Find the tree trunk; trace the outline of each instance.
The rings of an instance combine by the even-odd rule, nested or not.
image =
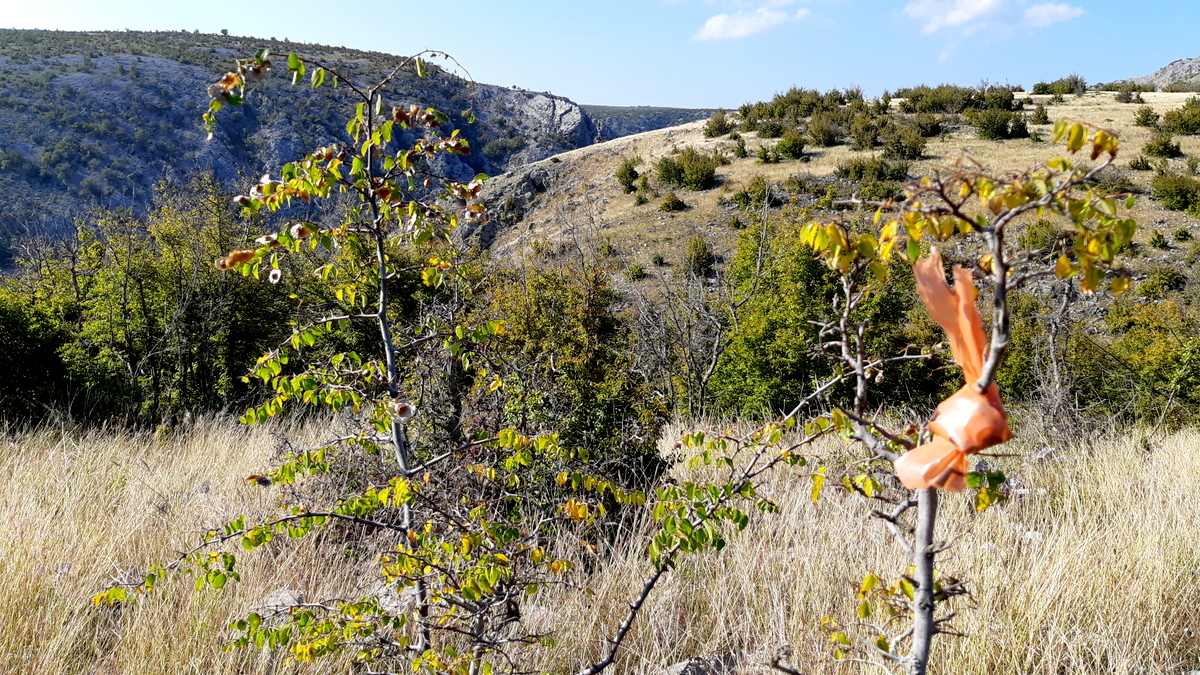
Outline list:
[[[934,621],[935,602],[934,597],[934,536],[938,497],[936,489],[923,489],[918,492],[918,506],[916,527],[912,553],[916,574],[917,589],[913,602],[914,619],[911,651],[909,655],[909,675],[924,675],[927,669],[932,639],[936,632]]]

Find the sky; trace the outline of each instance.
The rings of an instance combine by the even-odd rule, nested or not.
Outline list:
[[[1108,81],[1147,74],[1177,58],[1200,56],[1195,30],[1200,24],[1200,0],[713,0],[452,0],[448,2],[385,2],[209,0],[0,0],[0,27],[72,30],[195,30],[295,40],[401,54],[432,47],[455,56],[477,81],[557,93],[581,103],[731,108],[749,100],[761,100],[795,85],[819,89],[858,86],[873,97],[886,89],[921,83],[1032,83],[1078,72],[1090,81]]]

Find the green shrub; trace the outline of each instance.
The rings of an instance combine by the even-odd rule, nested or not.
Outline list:
[[[1193,135],[1200,134],[1200,97],[1192,96],[1181,108],[1169,111],[1162,116],[1162,127],[1169,132],[1184,135]]]
[[[1149,242],[1151,247],[1161,250],[1165,250],[1169,248],[1169,244],[1166,238],[1161,231],[1156,230],[1153,233]]]
[[[636,188],[636,182],[639,177],[639,173],[635,167],[642,161],[639,157],[627,157],[622,159],[615,172],[615,177],[625,193],[632,193]]]
[[[756,127],[759,138],[778,138],[782,136],[787,127],[780,120],[772,119],[767,119],[759,122]]]
[[[1026,225],[1019,235],[1018,242],[1022,248],[1029,250],[1050,250],[1058,248],[1062,244],[1069,241],[1070,234],[1050,220],[1040,219]]]
[[[1149,106],[1141,106],[1135,111],[1134,120],[1135,125],[1143,127],[1154,128],[1158,126],[1160,119],[1160,115]]]
[[[1173,141],[1172,137],[1168,134],[1164,133],[1160,133],[1147,142],[1143,147],[1142,151],[1147,155],[1163,158],[1174,158],[1184,156],[1179,144]]]
[[[727,277],[746,299],[741,320],[730,332],[728,346],[712,379],[714,393],[721,408],[732,413],[756,416],[790,408],[811,391],[813,383],[842,368],[837,357],[820,348],[820,324],[835,312],[832,300],[840,290],[839,278],[801,242],[799,225],[772,218],[766,223],[755,221],[739,234],[736,251],[727,268]],[[921,311],[912,309],[917,302],[909,267],[898,261],[886,289],[858,308],[871,325],[864,347],[869,354],[890,353],[909,344],[922,344],[935,333]],[[872,407],[901,395],[905,401],[924,400],[939,391],[947,378],[938,374],[943,364],[915,360],[889,369],[880,389],[872,388]],[[762,240],[770,247],[764,263],[760,252]],[[763,227],[771,228],[764,238]]]
[[[913,160],[920,159],[924,154],[926,139],[915,126],[906,124],[894,124],[885,132],[882,153],[885,158],[901,160]]]
[[[935,114],[929,113],[919,113],[912,118],[913,125],[923,137],[928,138],[939,136],[943,130],[943,122],[941,117]]]
[[[875,180],[871,179],[860,182],[855,192],[858,198],[867,201],[882,201],[890,199],[895,199],[901,196],[902,192],[902,186],[900,182],[889,180]]]
[[[748,157],[748,151],[745,139],[739,136],[736,140],[733,150],[733,155],[738,158],[744,158]]]
[[[731,201],[742,209],[759,208],[766,202],[771,195],[769,184],[763,175],[755,175],[745,186],[731,197]],[[772,202],[771,207],[779,204]]]
[[[803,135],[798,131],[793,129],[786,132],[775,146],[775,151],[779,153],[782,157],[793,159],[801,159],[804,155],[805,141]]]
[[[658,161],[656,169],[659,182],[667,185],[697,190],[708,189],[716,185],[716,169],[721,163],[721,158],[711,154],[704,153],[693,147],[688,147],[675,154],[663,157]]]
[[[1166,86],[1163,90],[1165,92],[1179,93],[1200,92],[1200,81],[1192,80],[1190,81],[1184,81],[1174,82]]]
[[[728,119],[724,110],[718,110],[709,118],[704,127],[704,136],[708,138],[713,138],[725,135],[733,130],[733,125]]]
[[[660,253],[655,253],[652,258],[652,262],[656,267],[661,267],[666,265],[666,259],[664,255]]]
[[[839,144],[840,130],[835,116],[830,113],[819,112],[813,114],[809,119],[807,126],[807,132],[814,145],[821,147],[829,147]]]
[[[1040,125],[1045,125],[1051,123],[1046,106],[1042,104],[1038,104],[1035,108],[1030,119],[1030,123]]]
[[[1188,210],[1200,204],[1200,179],[1175,173],[1166,172],[1155,176],[1151,182],[1151,195],[1162,203],[1164,207],[1173,210]]]
[[[836,172],[838,176],[855,181],[871,180],[876,181],[898,181],[906,178],[909,170],[909,163],[901,161],[890,161],[880,158],[873,157],[871,158],[853,158],[838,165]]]
[[[852,148],[856,150],[869,150],[878,144],[880,131],[876,120],[870,115],[863,113],[855,116],[850,123],[849,132]]]
[[[642,265],[635,263],[630,263],[625,270],[624,275],[627,280],[633,282],[639,281],[647,276],[645,271]]]
[[[688,208],[687,204],[680,199],[674,192],[669,192],[661,202],[659,207],[661,211],[668,212],[675,212],[684,210]]]
[[[1001,140],[1028,137],[1028,131],[1023,114],[1001,109],[989,108],[970,112],[967,119],[976,129],[980,138],[988,140]]]
[[[1135,171],[1148,171],[1152,169],[1152,166],[1149,160],[1143,155],[1140,155],[1129,161],[1129,168]]]
[[[760,145],[757,152],[757,158],[761,163],[766,164],[778,163],[781,158],[779,153],[774,148],[769,148],[765,145]]]
[[[1087,82],[1083,77],[1077,74],[1071,74],[1067,76],[1051,82],[1039,82],[1034,85],[1032,93],[1037,94],[1052,94],[1060,96],[1068,94],[1082,95],[1087,89]]]
[[[716,260],[710,245],[704,237],[697,235],[691,238],[688,242],[685,255],[685,266],[692,273],[698,276],[707,276],[711,273]]]
[[[635,193],[634,201],[635,205],[640,206],[645,204],[649,202],[650,198],[648,193],[640,190]]]
[[[1117,93],[1114,100],[1119,103],[1135,103],[1139,104],[1144,103],[1141,93],[1131,86],[1123,86]]]
[[[1157,265],[1148,272],[1146,278],[1138,284],[1138,291],[1140,295],[1150,298],[1159,299],[1164,297],[1170,292],[1183,290],[1187,283],[1187,276],[1180,270],[1169,265]]]
[[[1185,227],[1180,227],[1173,232],[1172,237],[1176,242],[1184,242],[1191,241],[1193,237],[1192,233]]]
[[[961,113],[972,109],[994,108],[1010,110],[1017,104],[1010,88],[1004,87],[988,87],[981,89],[951,85],[941,85],[936,87],[922,86],[901,89],[896,92],[897,96],[903,98],[900,104],[901,111],[907,113]]]

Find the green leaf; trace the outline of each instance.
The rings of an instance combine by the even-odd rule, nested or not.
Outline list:
[[[287,62],[289,71],[298,71],[302,67],[302,63],[300,59],[296,53],[289,53]]]

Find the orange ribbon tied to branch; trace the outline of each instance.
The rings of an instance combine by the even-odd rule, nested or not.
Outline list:
[[[996,384],[989,384],[982,393],[976,385],[982,374],[987,345],[981,318],[976,305],[976,293],[969,270],[956,266],[954,272],[955,285],[952,289],[945,280],[940,252],[935,246],[928,257],[918,261],[913,268],[917,289],[930,315],[946,333],[954,360],[964,372],[965,384],[961,389],[940,403],[928,427],[935,438],[896,459],[895,470],[902,483],[910,489],[941,488],[953,491],[964,490],[967,470],[967,455],[1007,441],[1012,437]]]

